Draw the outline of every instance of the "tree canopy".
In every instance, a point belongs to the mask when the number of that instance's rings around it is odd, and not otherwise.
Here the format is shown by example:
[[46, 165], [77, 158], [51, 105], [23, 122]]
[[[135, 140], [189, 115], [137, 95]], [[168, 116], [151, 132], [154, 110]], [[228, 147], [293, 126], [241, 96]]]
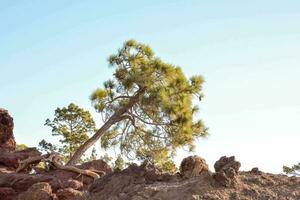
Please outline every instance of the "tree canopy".
[[203, 95], [202, 90], [203, 79], [199, 74], [188, 79], [183, 73], [180, 67], [167, 63], [156, 57], [150, 47], [147, 45], [139, 43], [133, 40], [128, 40], [117, 53], [109, 57], [108, 61], [110, 65], [115, 68], [113, 78], [105, 82], [103, 87], [96, 89], [90, 97], [93, 105], [97, 112], [101, 113], [103, 121], [103, 125], [94, 135], [78, 148], [70, 160], [68, 164], [72, 165], [76, 164], [84, 152], [98, 140], [101, 138], [101, 144], [103, 148], [118, 147], [123, 155], [130, 159], [152, 157], [154, 152], [166, 151], [166, 158], [172, 156], [177, 148], [186, 146], [193, 150], [195, 138], [207, 135], [206, 129], [201, 120], [195, 120], [194, 115], [198, 111], [198, 107], [193, 105], [193, 96], [201, 100]]
[[[55, 145], [43, 140], [39, 144], [40, 148], [45, 151], [54, 152], [59, 152], [66, 163], [70, 159], [77, 148], [84, 142], [88, 139], [90, 135], [94, 133], [96, 129], [94, 120], [88, 111], [86, 111], [73, 103], [70, 103], [67, 107], [59, 108], [58, 107], [55, 111], [53, 120], [47, 119], [44, 125], [51, 127], [53, 136], [60, 136], [60, 140], [59, 140], [62, 145]], [[95, 158], [95, 152], [93, 150], [91, 158]]]

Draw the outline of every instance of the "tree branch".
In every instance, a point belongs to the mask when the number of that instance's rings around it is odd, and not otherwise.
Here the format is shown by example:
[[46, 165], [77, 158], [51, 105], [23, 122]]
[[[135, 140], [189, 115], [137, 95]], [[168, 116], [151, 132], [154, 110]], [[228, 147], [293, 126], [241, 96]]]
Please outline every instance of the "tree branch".
[[169, 123], [163, 123], [149, 122], [143, 119], [137, 115], [134, 114], [130, 112], [127, 112], [134, 118], [136, 118], [142, 122], [149, 125], [162, 126], [166, 126], [171, 124]]

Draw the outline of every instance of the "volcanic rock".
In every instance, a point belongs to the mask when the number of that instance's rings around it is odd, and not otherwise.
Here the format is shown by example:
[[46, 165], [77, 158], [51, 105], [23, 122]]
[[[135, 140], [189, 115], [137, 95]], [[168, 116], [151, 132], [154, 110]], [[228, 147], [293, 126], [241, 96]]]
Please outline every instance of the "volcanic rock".
[[214, 176], [215, 178], [218, 182], [219, 183], [224, 186], [227, 187], [234, 185], [236, 183], [237, 179], [238, 172], [241, 165], [240, 162], [236, 161], [234, 156], [229, 157], [223, 156], [214, 164], [215, 172]]
[[13, 119], [9, 114], [7, 110], [0, 108], [0, 149], [7, 151], [14, 151], [16, 147], [16, 143], [13, 134], [13, 130], [14, 126]]
[[53, 200], [55, 197], [56, 196], [52, 194], [52, 189], [49, 183], [43, 182], [39, 182], [41, 183], [37, 183], [31, 186], [27, 191], [23, 193], [18, 196], [18, 200]]
[[180, 172], [181, 176], [185, 178], [189, 178], [193, 177], [198, 176], [203, 172], [208, 171], [208, 166], [203, 158], [200, 157], [195, 155], [196, 156], [190, 156], [186, 158], [183, 159], [180, 166]]
[[62, 188], [62, 184], [60, 180], [55, 177], [49, 175], [33, 174], [24, 174], [14, 173], [11, 173], [7, 174], [0, 174], [0, 187], [10, 187], [14, 189], [17, 193], [23, 192], [27, 190], [33, 185], [40, 182], [45, 182], [49, 183], [54, 191], [60, 188]]
[[61, 189], [57, 191], [56, 195], [59, 200], [84, 200], [83, 192], [81, 192], [72, 188], [64, 188], [66, 189]]
[[71, 179], [68, 180], [63, 182], [62, 187], [65, 188], [71, 188], [77, 190], [81, 190], [83, 187], [83, 183], [77, 180]]
[[78, 166], [77, 167], [81, 169], [87, 169], [97, 171], [103, 171], [107, 174], [111, 173], [112, 171], [111, 167], [104, 161], [100, 159], [99, 160], [95, 160], [87, 162], [84, 163]]
[[13, 188], [7, 187], [0, 187], [0, 199], [3, 200], [13, 200], [16, 196], [17, 194]]
[[42, 154], [35, 148], [27, 148], [27, 149], [19, 151], [12, 152], [8, 152], [2, 149], [0, 149], [0, 165], [3, 165], [9, 168], [16, 169], [19, 165], [19, 161], [22, 160], [29, 158], [27, 157], [32, 157], [39, 156]]

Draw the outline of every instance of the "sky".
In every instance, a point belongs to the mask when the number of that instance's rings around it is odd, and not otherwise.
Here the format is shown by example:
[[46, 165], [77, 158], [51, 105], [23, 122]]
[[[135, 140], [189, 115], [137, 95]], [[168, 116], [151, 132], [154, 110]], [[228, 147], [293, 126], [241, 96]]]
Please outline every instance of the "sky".
[[204, 91], [205, 97], [200, 104], [200, 117], [209, 129], [209, 138], [196, 140], [196, 152], [190, 153], [180, 149], [175, 160], [178, 165], [184, 156], [196, 154], [206, 159], [212, 171], [214, 162], [224, 155], [229, 156], [234, 155], [242, 164], [241, 170], [249, 170], [253, 167], [257, 167], [261, 170], [276, 173], [282, 173], [282, 166], [295, 164], [300, 161], [298, 149], [300, 141], [300, 53], [300, 0], [260, 0], [246, 1], [234, 0], [212, 1], [189, 0], [141, 1], [53, 0], [49, 1], [27, 0], [0, 0], [0, 107], [7, 109], [14, 119], [15, 127], [14, 132], [17, 143], [23, 143], [29, 146], [37, 146], [38, 142], [44, 138], [50, 141], [56, 141], [51, 135], [50, 128], [44, 126], [45, 119], [52, 117], [56, 108], [66, 106], [72, 101], [91, 112], [99, 127], [101, 123], [101, 116], [93, 110], [89, 97], [93, 90], [102, 86], [103, 82], [112, 77], [113, 69], [108, 67], [107, 58], [121, 47], [124, 41], [133, 39], [150, 45], [158, 57], [169, 63], [180, 66], [187, 76], [199, 74], [205, 77]]

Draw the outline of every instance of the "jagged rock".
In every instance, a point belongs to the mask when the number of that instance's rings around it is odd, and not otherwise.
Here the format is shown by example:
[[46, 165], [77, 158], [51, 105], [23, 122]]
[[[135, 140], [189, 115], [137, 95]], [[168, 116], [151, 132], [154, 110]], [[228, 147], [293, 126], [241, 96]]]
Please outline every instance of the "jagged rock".
[[39, 182], [41, 183], [37, 183], [31, 186], [27, 191], [23, 193], [18, 196], [18, 200], [52, 200], [56, 197], [52, 194], [52, 189], [49, 183], [43, 182]]
[[228, 187], [233, 185], [236, 183], [237, 179], [236, 180], [239, 170], [240, 166], [241, 166], [240, 162], [236, 161], [234, 156], [229, 157], [223, 156], [214, 164], [215, 172], [214, 176], [217, 181], [217, 182], [226, 187]]
[[186, 158], [183, 159], [180, 166], [180, 173], [182, 177], [187, 178], [198, 176], [203, 172], [208, 171], [208, 166], [203, 158], [199, 158], [201, 157], [194, 155], [196, 156], [190, 156]]
[[62, 189], [58, 190], [56, 194], [59, 200], [84, 200], [84, 197], [83, 192], [81, 192], [72, 188], [64, 188], [66, 189]]
[[28, 158], [29, 157], [39, 156], [42, 154], [35, 148], [27, 148], [27, 149], [19, 151], [11, 152], [7, 152], [1, 149], [0, 150], [0, 165], [3, 165], [9, 168], [16, 169], [19, 165], [19, 160], [23, 160]]
[[12, 200], [16, 197], [17, 193], [16, 192], [13, 188], [9, 187], [0, 187], [0, 199], [3, 200]]
[[0, 108], [0, 149], [6, 151], [14, 151], [16, 147], [16, 143], [13, 134], [13, 130], [14, 126], [13, 119], [9, 114], [7, 110]]
[[214, 166], [216, 172], [221, 171], [225, 171], [230, 168], [232, 168], [236, 171], [234, 172], [238, 172], [241, 165], [240, 162], [236, 161], [234, 156], [228, 157], [224, 156], [222, 157], [217, 161], [216, 162]]

